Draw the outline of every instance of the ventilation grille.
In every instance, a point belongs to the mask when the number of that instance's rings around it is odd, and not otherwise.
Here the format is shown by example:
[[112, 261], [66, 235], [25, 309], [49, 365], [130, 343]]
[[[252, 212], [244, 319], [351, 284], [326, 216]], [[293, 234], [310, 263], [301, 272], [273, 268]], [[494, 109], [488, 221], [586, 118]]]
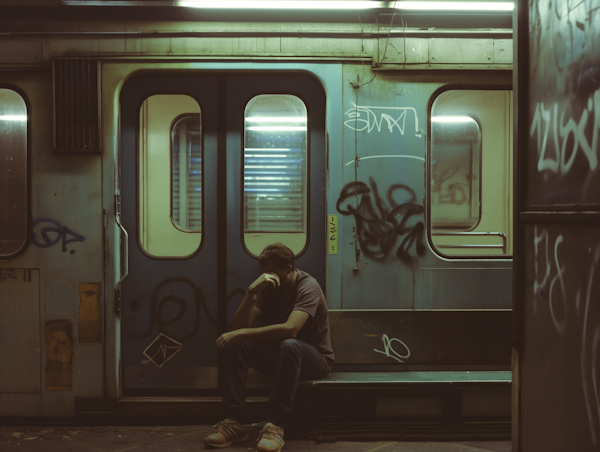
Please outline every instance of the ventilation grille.
[[54, 92], [54, 151], [61, 152], [95, 153], [100, 151], [98, 83], [98, 64], [97, 60], [81, 59], [53, 60]]

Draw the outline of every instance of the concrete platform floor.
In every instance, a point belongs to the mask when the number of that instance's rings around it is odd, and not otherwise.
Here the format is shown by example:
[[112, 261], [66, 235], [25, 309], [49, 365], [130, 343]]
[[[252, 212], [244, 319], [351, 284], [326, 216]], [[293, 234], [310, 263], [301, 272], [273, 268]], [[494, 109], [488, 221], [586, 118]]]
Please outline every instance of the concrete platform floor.
[[[154, 452], [205, 451], [202, 441], [213, 426], [207, 425], [173, 426], [62, 426], [0, 426], [0, 452], [36, 452], [40, 451], [81, 452], [124, 452], [129, 451]], [[307, 452], [312, 451], [335, 452], [339, 451], [350, 452], [511, 452], [511, 441], [480, 441], [422, 442], [378, 441], [367, 442], [351, 441], [341, 441], [321, 444], [302, 438], [288, 438], [282, 452]], [[233, 451], [254, 451], [256, 443], [253, 439], [222, 450]]]

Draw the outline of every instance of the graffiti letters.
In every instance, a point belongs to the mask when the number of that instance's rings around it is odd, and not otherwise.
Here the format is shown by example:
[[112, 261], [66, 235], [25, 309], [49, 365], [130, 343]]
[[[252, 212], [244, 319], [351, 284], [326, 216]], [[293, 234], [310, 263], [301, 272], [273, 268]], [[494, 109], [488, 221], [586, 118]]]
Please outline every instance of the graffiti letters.
[[[579, 152], [583, 154], [586, 158], [590, 171], [595, 170], [598, 164], [598, 132], [600, 128], [600, 90], [596, 90], [589, 100], [577, 123], [573, 118], [566, 119], [566, 110], [571, 108], [565, 107], [559, 115], [559, 106], [555, 103], [551, 109], [546, 109], [543, 102], [537, 104], [530, 130], [531, 138], [537, 133], [537, 147], [539, 157], [537, 167], [539, 171], [548, 171], [562, 175], [569, 173]], [[586, 134], [590, 129], [589, 121], [591, 125], [591, 143]]]
[[600, 35], [597, 31], [600, 18], [600, 9], [596, 1], [568, 1], [534, 0], [529, 2], [529, 16], [530, 70], [531, 82], [529, 86], [529, 148], [531, 168], [537, 168], [538, 175], [532, 172], [529, 183], [531, 198], [534, 202], [569, 204], [581, 202], [598, 202], [600, 179], [600, 168], [598, 164], [598, 138], [600, 126], [600, 93], [598, 81], [600, 77]]
[[146, 349], [143, 353], [147, 358], [157, 366], [161, 367], [182, 349], [182, 344], [165, 335], [161, 332], [157, 337]]
[[376, 128], [377, 132], [381, 132], [384, 122], [390, 134], [395, 130], [399, 131], [401, 135], [404, 135], [406, 130], [406, 120], [408, 115], [414, 115], [415, 127], [415, 135], [422, 136], [422, 132], [418, 126], [418, 116], [415, 108], [411, 107], [389, 107], [359, 106], [353, 104], [355, 108], [350, 108], [345, 114], [349, 119], [344, 122], [345, 126], [357, 131], [365, 131], [370, 134]]
[[404, 237], [396, 250], [396, 255], [402, 262], [409, 262], [411, 258], [410, 249], [414, 246], [417, 255], [421, 256], [425, 254], [424, 235], [424, 223], [420, 220], [424, 210], [422, 205], [416, 204], [416, 196], [413, 190], [402, 184], [394, 184], [387, 189], [386, 200], [380, 197], [377, 185], [371, 177], [368, 185], [359, 181], [349, 183], [342, 190], [336, 206], [338, 212], [343, 215], [351, 215], [355, 218], [357, 239], [364, 254], [376, 261], [385, 261], [395, 246], [399, 237]]
[[[384, 347], [383, 352], [382, 350], [374, 349], [375, 352], [383, 354], [390, 358], [394, 359], [401, 363], [403, 363], [405, 359], [409, 358], [411, 353], [407, 345], [402, 341], [396, 338], [390, 339], [387, 334], [383, 334], [382, 339]], [[394, 350], [393, 345], [394, 341], [399, 344], [406, 350], [406, 355], [401, 355], [398, 351]]]
[[[563, 276], [565, 269], [559, 262], [558, 253], [559, 247], [563, 240], [563, 236], [559, 235], [554, 244], [554, 251], [551, 262], [549, 254], [549, 238], [548, 231], [544, 230], [538, 237], [536, 226], [534, 234], [534, 241], [536, 258], [535, 265], [536, 278], [534, 282], [534, 290], [537, 300], [537, 294], [543, 292], [544, 297], [548, 299], [549, 310], [555, 327], [560, 333], [564, 333], [565, 329], [567, 310], [567, 300]], [[543, 242], [544, 254], [543, 259], [539, 259], [542, 263], [539, 267], [545, 267], [542, 279], [538, 281], [538, 248]], [[554, 276], [551, 276], [552, 263], [554, 263], [556, 270]], [[537, 309], [537, 301], [534, 301], [534, 309]]]
[[[75, 242], [81, 242], [85, 241], [85, 237], [72, 231], [68, 228], [63, 226], [55, 220], [47, 219], [38, 219], [33, 222], [33, 227], [34, 229], [32, 243], [41, 248], [48, 248], [53, 246], [62, 240], [62, 252], [67, 252], [67, 244]], [[76, 250], [70, 250], [70, 254], [74, 254]]]
[[[589, 273], [582, 275], [568, 270], [566, 265], [561, 260], [561, 256], [573, 249], [566, 246], [566, 238], [558, 233], [554, 239], [546, 228], [540, 231], [535, 226], [533, 241], [534, 260], [533, 311], [536, 316], [542, 314], [542, 310], [546, 305], [556, 332], [562, 337], [566, 336], [575, 337], [580, 344], [580, 356], [581, 380], [593, 443], [597, 445], [600, 434], [600, 388], [597, 383], [600, 372], [600, 325], [597, 320], [597, 314], [590, 314], [590, 310], [597, 309], [598, 296], [594, 294], [594, 282], [598, 281], [598, 264], [600, 260], [600, 242], [588, 247], [589, 263]], [[578, 265], [587, 268], [586, 261]]]
[[[149, 309], [149, 322], [143, 330], [138, 330], [136, 323], [137, 313], [142, 309], [142, 303], [136, 299], [130, 300], [129, 307], [133, 314], [125, 321], [129, 332], [133, 337], [142, 338], [150, 335], [155, 327], [162, 333], [180, 342], [184, 342], [192, 338], [198, 330], [200, 325], [200, 314], [202, 309], [212, 324], [217, 325], [206, 304], [202, 291], [194, 285], [192, 281], [183, 277], [174, 277], [165, 280], [158, 284], [152, 292]], [[186, 321], [189, 317], [188, 308], [193, 308], [193, 322]], [[147, 319], [148, 316], [139, 316]], [[172, 326], [168, 333], [167, 328]]]

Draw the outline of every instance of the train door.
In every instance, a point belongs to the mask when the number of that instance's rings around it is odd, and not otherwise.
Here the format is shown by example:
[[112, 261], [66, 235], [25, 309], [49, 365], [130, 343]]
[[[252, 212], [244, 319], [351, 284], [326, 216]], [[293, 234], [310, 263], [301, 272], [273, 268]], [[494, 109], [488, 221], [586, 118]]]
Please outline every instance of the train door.
[[144, 74], [128, 81], [121, 92], [121, 223], [129, 235], [127, 251], [121, 254], [128, 265], [128, 274], [122, 283], [121, 334], [122, 385], [124, 394], [180, 394], [218, 388], [218, 354], [214, 343], [219, 334], [231, 327], [233, 315], [244, 295], [246, 287], [258, 276], [257, 256], [265, 245], [279, 241], [289, 246], [297, 255], [297, 265], [315, 276], [324, 287], [325, 277], [325, 142], [324, 138], [325, 100], [323, 89], [317, 80], [305, 74], [228, 73]]

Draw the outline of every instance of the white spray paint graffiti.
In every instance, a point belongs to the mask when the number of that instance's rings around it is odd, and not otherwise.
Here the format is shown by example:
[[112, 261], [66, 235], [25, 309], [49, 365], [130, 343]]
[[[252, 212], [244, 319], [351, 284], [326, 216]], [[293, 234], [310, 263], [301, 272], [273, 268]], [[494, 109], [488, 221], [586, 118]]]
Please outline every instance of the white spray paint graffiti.
[[376, 155], [374, 156], [358, 157], [346, 163], [346, 166], [353, 165], [351, 164], [357, 165], [358, 161], [359, 161], [378, 158], [399, 158], [419, 160], [420, 161], [425, 162], [425, 159], [423, 157], [408, 155]]
[[[537, 225], [534, 230], [534, 250], [535, 254], [534, 271], [536, 277], [534, 283], [534, 313], [537, 313], [537, 294], [545, 287], [550, 277], [551, 269], [550, 261], [548, 251], [548, 233], [546, 229], [538, 237], [537, 230]], [[546, 263], [545, 268], [545, 272], [542, 281], [540, 282], [538, 277], [542, 271], [538, 267], [538, 247], [543, 240], [545, 245], [544, 247], [545, 253], [544, 263]]]
[[[588, 249], [591, 256], [591, 264], [586, 286], [583, 290], [577, 287], [575, 297], [566, 291], [566, 269], [559, 261], [559, 247], [564, 241], [563, 235], [559, 233], [554, 242], [554, 254], [552, 263], [548, 250], [551, 241], [548, 229], [543, 229], [539, 235], [536, 226], [534, 232], [534, 275], [535, 279], [533, 287], [534, 297], [534, 314], [538, 314], [538, 298], [547, 298], [548, 307], [556, 331], [562, 336], [575, 329], [582, 332], [581, 337], [581, 348], [580, 359], [582, 384], [593, 445], [597, 445], [600, 432], [600, 364], [598, 360], [600, 353], [600, 327], [597, 323], [597, 319], [590, 317], [589, 312], [592, 304], [598, 302], [592, 297], [594, 277], [600, 257], [600, 243]], [[575, 310], [568, 315], [569, 309], [568, 300], [575, 298]], [[556, 300], [557, 295], [561, 300]], [[582, 305], [582, 295], [584, 300]]]
[[[597, 445], [597, 437], [596, 428], [600, 429], [600, 390], [599, 386], [600, 378], [600, 372], [598, 360], [600, 349], [600, 327], [596, 327], [592, 336], [588, 331], [589, 309], [591, 301], [592, 285], [595, 269], [600, 259], [600, 243], [596, 245], [593, 257], [593, 262], [590, 269], [583, 319], [581, 359], [582, 382], [592, 437], [593, 443]], [[578, 311], [579, 311], [581, 291], [578, 291], [576, 305]], [[591, 338], [587, 337], [589, 333]]]
[[357, 131], [365, 131], [370, 134], [375, 128], [380, 133], [385, 120], [385, 122], [390, 133], [397, 129], [401, 135], [405, 135], [405, 128], [407, 115], [410, 111], [414, 114], [415, 126], [415, 135], [421, 138], [422, 132], [419, 128], [418, 123], [419, 123], [416, 109], [412, 107], [387, 107], [365, 106], [358, 106], [353, 103], [354, 107], [348, 110], [344, 115], [350, 118], [344, 122], [345, 126]]
[[[566, 105], [562, 110], [559, 121], [559, 107], [557, 103], [550, 109], [546, 109], [543, 102], [537, 104], [530, 130], [531, 138], [537, 131], [537, 145], [539, 157], [537, 171], [550, 171], [557, 174], [564, 175], [569, 172], [580, 149], [588, 159], [590, 171], [595, 170], [598, 164], [598, 134], [600, 127], [600, 90], [598, 90], [588, 99], [587, 106], [582, 113], [577, 124], [573, 118], [565, 119]], [[586, 135], [590, 114], [593, 114], [592, 138], [591, 145]], [[552, 129], [554, 156], [549, 150], [553, 145], [549, 146], [548, 139]], [[567, 150], [567, 145], [572, 134], [573, 149]], [[570, 150], [570, 155], [567, 159]]]
[[[374, 351], [385, 355], [390, 358], [394, 359], [401, 363], [403, 363], [405, 359], [409, 358], [411, 353], [407, 345], [402, 341], [396, 338], [390, 339], [387, 334], [383, 334], [382, 339], [384, 347], [384, 351], [380, 350], [374, 349]], [[405, 348], [407, 353], [406, 355], [402, 355], [395, 351], [392, 344], [394, 341], [399, 343]]]

